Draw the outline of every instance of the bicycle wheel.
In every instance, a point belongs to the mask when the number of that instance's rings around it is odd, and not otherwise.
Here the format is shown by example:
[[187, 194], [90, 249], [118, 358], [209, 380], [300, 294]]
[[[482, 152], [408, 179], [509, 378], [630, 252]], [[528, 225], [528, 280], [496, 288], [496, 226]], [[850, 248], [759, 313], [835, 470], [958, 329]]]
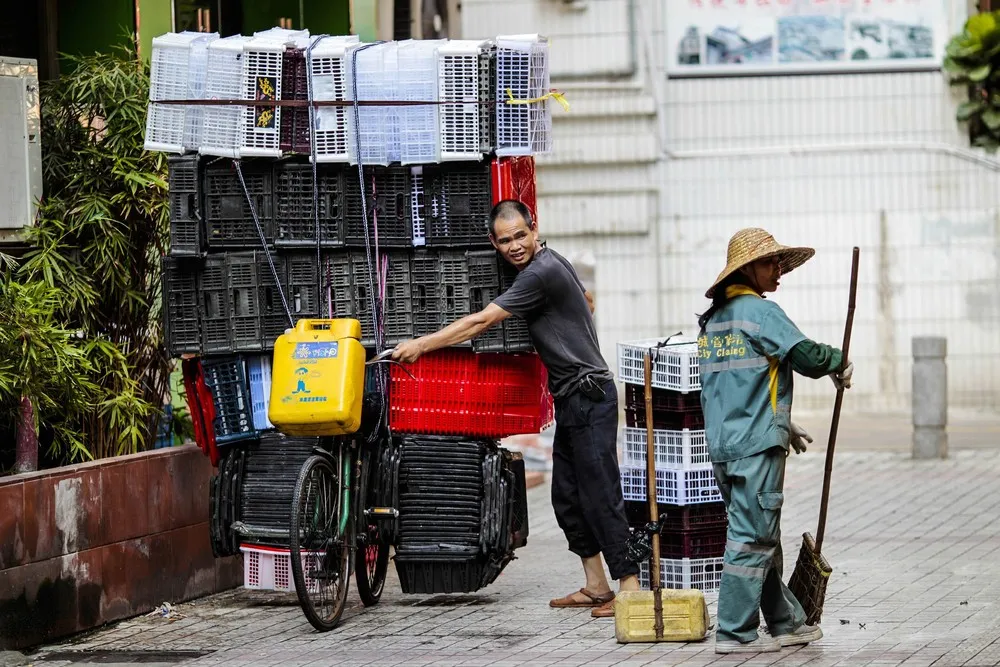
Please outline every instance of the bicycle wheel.
[[388, 566], [390, 544], [384, 537], [377, 520], [367, 517], [363, 510], [378, 506], [377, 457], [372, 447], [364, 447], [362, 455], [362, 465], [356, 507], [358, 526], [359, 543], [355, 558], [355, 578], [359, 596], [365, 606], [372, 606], [378, 603], [383, 592]]
[[[327, 631], [336, 627], [343, 613], [348, 592], [351, 545], [351, 535], [339, 535], [339, 519], [344, 480], [327, 457], [312, 456], [303, 464], [293, 496], [290, 532], [290, 557], [293, 579], [300, 604], [307, 619], [318, 631]], [[353, 533], [353, 522], [348, 522], [347, 533]]]

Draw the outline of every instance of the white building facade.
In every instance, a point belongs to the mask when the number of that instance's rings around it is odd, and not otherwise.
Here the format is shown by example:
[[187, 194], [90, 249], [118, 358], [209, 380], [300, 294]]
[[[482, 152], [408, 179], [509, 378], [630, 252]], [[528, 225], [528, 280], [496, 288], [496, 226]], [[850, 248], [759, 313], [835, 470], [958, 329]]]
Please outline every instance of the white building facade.
[[[953, 116], [963, 91], [951, 89], [937, 66], [944, 41], [960, 29], [970, 10], [963, 1], [940, 0], [934, 59], [912, 69], [864, 71], [865, 62], [818, 72], [815, 67], [762, 69], [757, 76], [726, 76], [707, 68], [678, 74], [670, 63], [734, 56], [727, 42], [692, 56], [695, 30], [688, 25], [694, 7], [806, 1], [797, 0], [463, 0], [460, 19], [462, 37], [537, 32], [550, 37], [552, 85], [565, 93], [572, 110], [553, 109], [555, 152], [538, 158], [539, 227], [550, 245], [586, 269], [598, 302], [597, 323], [605, 357], [614, 367], [617, 341], [696, 331], [696, 315], [709, 305], [702, 295], [724, 264], [728, 238], [741, 227], [764, 226], [783, 243], [816, 247], [816, 258], [785, 279], [775, 298], [808, 336], [840, 347], [846, 313], [852, 246], [861, 247], [859, 294], [852, 345], [857, 387], [844, 403], [847, 410], [904, 411], [910, 406], [911, 337], [936, 334], [948, 338], [949, 396], [951, 407], [1000, 411], [1000, 161], [973, 147]], [[854, 53], [888, 43], [885, 24], [855, 24], [845, 46]], [[829, 383], [801, 382], [796, 393], [800, 407], [828, 407]], [[749, 36], [746, 59], [770, 37], [752, 36], [753, 22], [733, 22]], [[799, 16], [781, 25], [780, 31], [801, 28], [807, 22]], [[927, 34], [913, 29], [908, 34], [913, 44], [923, 44]], [[922, 0], [869, 0], [876, 2], [929, 4]], [[817, 37], [810, 43], [817, 49], [832, 48]]]

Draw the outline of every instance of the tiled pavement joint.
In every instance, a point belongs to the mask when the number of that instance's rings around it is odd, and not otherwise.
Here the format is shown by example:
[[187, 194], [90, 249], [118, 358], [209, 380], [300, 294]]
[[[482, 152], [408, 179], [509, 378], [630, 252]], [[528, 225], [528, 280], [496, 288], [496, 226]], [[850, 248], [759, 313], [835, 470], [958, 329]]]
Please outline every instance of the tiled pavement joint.
[[[475, 594], [450, 596], [404, 596], [392, 567], [381, 604], [365, 610], [353, 593], [341, 627], [327, 634], [313, 632], [292, 596], [234, 591], [176, 606], [184, 618], [173, 622], [157, 617], [140, 617], [41, 649], [31, 657], [38, 666], [61, 667], [66, 651], [161, 651], [165, 664], [199, 667], [240, 665], [371, 666], [590, 665], [779, 666], [992, 667], [1000, 664], [1000, 449], [954, 451], [947, 461], [912, 461], [904, 453], [847, 451], [837, 455], [824, 554], [834, 567], [824, 612], [824, 640], [811, 645], [758, 656], [717, 656], [711, 639], [696, 644], [616, 644], [611, 621], [590, 619], [589, 610], [551, 610], [547, 600], [581, 587], [580, 568], [553, 520], [547, 484], [529, 491], [531, 533], [527, 545], [493, 585]], [[815, 532], [823, 470], [822, 451], [789, 458], [783, 521], [786, 577], [794, 566], [802, 532]], [[169, 657], [174, 651], [204, 651], [204, 656], [179, 662]]]

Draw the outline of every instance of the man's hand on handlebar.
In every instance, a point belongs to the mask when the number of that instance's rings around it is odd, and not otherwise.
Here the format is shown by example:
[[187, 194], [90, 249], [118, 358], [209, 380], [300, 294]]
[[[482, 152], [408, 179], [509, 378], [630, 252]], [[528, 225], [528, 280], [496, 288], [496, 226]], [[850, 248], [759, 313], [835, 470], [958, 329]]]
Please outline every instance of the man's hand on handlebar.
[[414, 339], [398, 344], [392, 353], [392, 359], [400, 363], [409, 364], [416, 362], [424, 351], [419, 339]]

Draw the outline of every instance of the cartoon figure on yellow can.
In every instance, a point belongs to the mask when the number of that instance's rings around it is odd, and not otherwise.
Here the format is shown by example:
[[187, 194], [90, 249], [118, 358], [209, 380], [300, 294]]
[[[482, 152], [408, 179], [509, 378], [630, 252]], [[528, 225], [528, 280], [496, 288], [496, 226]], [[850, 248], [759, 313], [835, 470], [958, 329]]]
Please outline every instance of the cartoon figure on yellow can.
[[306, 387], [305, 382], [305, 378], [308, 374], [308, 369], [300, 367], [295, 372], [298, 377], [296, 389], [291, 394], [311, 393]]

